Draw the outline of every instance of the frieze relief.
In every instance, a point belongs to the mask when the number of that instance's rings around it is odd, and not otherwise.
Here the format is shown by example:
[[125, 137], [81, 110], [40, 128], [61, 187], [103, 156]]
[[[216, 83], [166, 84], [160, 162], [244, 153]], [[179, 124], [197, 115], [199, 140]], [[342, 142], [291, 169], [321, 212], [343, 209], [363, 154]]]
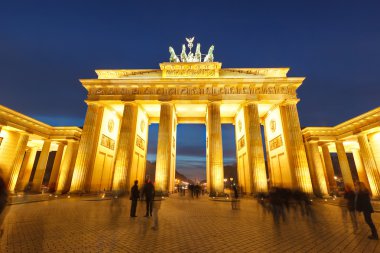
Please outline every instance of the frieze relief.
[[283, 94], [296, 95], [296, 88], [294, 87], [280, 86], [282, 87], [274, 86], [261, 87], [247, 86], [235, 86], [213, 87], [198, 87], [188, 86], [186, 87], [158, 87], [150, 87], [128, 88], [91, 88], [89, 91], [89, 95], [221, 95], [228, 94], [226, 95], [241, 94]]

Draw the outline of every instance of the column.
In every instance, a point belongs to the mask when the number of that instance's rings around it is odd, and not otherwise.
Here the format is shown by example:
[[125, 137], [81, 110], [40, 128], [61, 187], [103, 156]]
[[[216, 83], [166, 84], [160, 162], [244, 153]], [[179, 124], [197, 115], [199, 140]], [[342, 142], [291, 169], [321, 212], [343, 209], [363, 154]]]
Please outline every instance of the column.
[[335, 142], [338, 158], [343, 180], [345, 186], [354, 187], [353, 181], [349, 165], [344, 146], [342, 141], [337, 141]]
[[247, 152], [248, 158], [251, 177], [252, 186], [251, 192], [255, 193], [268, 192], [266, 171], [265, 164], [263, 148], [261, 131], [260, 126], [260, 119], [258, 111], [258, 105], [255, 103], [250, 103], [244, 107], [245, 128], [246, 132], [247, 146]]
[[70, 171], [72, 172], [73, 167], [75, 163], [75, 160], [78, 148], [78, 144], [77, 142], [69, 141], [65, 150], [61, 164], [59, 171], [57, 180], [56, 185], [56, 192], [59, 193], [66, 193], [69, 189], [72, 173], [70, 177]]
[[208, 149], [209, 158], [207, 162], [209, 165], [210, 189], [210, 193], [218, 195], [224, 191], [224, 176], [223, 157], [222, 136], [221, 127], [220, 106], [220, 102], [212, 102], [208, 104], [207, 111], [207, 121], [208, 141], [209, 151]]
[[327, 196], [328, 192], [326, 182], [323, 165], [320, 155], [317, 142], [310, 142], [309, 144], [310, 146], [312, 159], [314, 167], [315, 176], [316, 180], [316, 190], [315, 194], [319, 196]]
[[314, 193], [314, 194], [319, 195], [318, 193], [319, 191], [318, 182], [315, 171], [313, 157], [311, 149], [311, 145], [309, 142], [305, 142], [305, 148], [306, 154], [308, 161], [310, 177], [311, 178], [312, 186]]
[[15, 157], [12, 163], [12, 165], [10, 169], [10, 174], [8, 186], [8, 190], [11, 192], [14, 192], [17, 181], [19, 176], [20, 170], [23, 160], [29, 137], [29, 135], [22, 133], [21, 133], [18, 140], [15, 152]]
[[32, 189], [30, 189], [34, 192], [41, 192], [41, 187], [43, 180], [49, 155], [50, 148], [51, 144], [51, 140], [45, 140], [42, 149], [37, 165], [33, 179], [32, 185]]
[[356, 169], [358, 174], [359, 180], [360, 181], [364, 183], [367, 188], [367, 189], [371, 190], [368, 180], [367, 175], [365, 171], [364, 165], [360, 154], [360, 150], [357, 148], [351, 148], [355, 164]]
[[86, 191], [87, 175], [93, 167], [94, 153], [97, 147], [99, 135], [103, 113], [103, 107], [100, 106], [94, 103], [89, 103], [83, 128], [78, 150], [78, 154], [76, 159], [72, 181], [70, 191], [73, 192], [82, 192]]
[[17, 191], [21, 191], [25, 190], [26, 186], [28, 185], [33, 167], [35, 160], [37, 152], [37, 147], [33, 147], [26, 151], [24, 160], [22, 166], [21, 170], [22, 170], [22, 174], [21, 172], [16, 185], [16, 189]]
[[[137, 105], [132, 103], [126, 103], [124, 106], [123, 117], [121, 123], [120, 131], [119, 136], [115, 163], [113, 183], [113, 190], [117, 190], [128, 191], [127, 185], [129, 185], [129, 180], [126, 179], [129, 178], [131, 164], [133, 159], [133, 153], [135, 137], [136, 133], [137, 117]], [[138, 184], [142, 185], [143, 181]]]
[[63, 143], [59, 143], [57, 151], [55, 157], [51, 173], [48, 185], [49, 186], [49, 190], [54, 192], [56, 189], [56, 185], [59, 171], [62, 160], [63, 152], [64, 152], [65, 144]]
[[302, 191], [310, 194], [313, 192], [309, 170], [307, 160], [305, 149], [303, 142], [302, 136], [296, 104], [296, 101], [289, 101], [288, 103], [280, 107], [281, 117], [284, 129], [283, 128], [284, 133], [285, 141], [290, 163], [293, 168], [296, 183], [296, 187]]
[[329, 151], [328, 144], [324, 144], [326, 145], [322, 145], [322, 153], [325, 165], [327, 177], [331, 191], [336, 191], [337, 189], [336, 181], [335, 180], [334, 175], [335, 177], [331, 156]]
[[161, 104], [160, 117], [158, 136], [157, 156], [156, 161], [156, 174], [155, 176], [156, 190], [160, 190], [164, 192], [169, 192], [169, 184], [171, 161], [171, 148], [172, 132], [173, 110], [173, 105], [166, 102]]
[[363, 161], [364, 167], [368, 178], [369, 186], [370, 184], [370, 189], [372, 193], [372, 197], [376, 198], [380, 198], [380, 175], [371, 151], [371, 148], [368, 142], [367, 136], [363, 134], [362, 134], [358, 136], [358, 140], [360, 148], [360, 152], [363, 159]]

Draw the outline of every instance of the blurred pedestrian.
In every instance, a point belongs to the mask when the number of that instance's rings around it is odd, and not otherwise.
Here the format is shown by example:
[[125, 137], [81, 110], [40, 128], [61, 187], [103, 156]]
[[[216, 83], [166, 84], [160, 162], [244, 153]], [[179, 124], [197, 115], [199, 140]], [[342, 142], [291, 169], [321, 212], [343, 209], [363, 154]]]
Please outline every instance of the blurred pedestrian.
[[349, 213], [354, 232], [356, 232], [358, 229], [357, 216], [356, 218], [355, 202], [356, 194], [354, 190], [353, 190], [351, 186], [347, 185], [345, 188], [344, 199], [346, 200], [346, 204], [347, 210]]
[[130, 196], [131, 204], [130, 217], [137, 217], [136, 214], [136, 212], [137, 202], [140, 197], [140, 192], [138, 188], [138, 180], [135, 180], [134, 183], [133, 187], [131, 189]]
[[155, 193], [155, 189], [153, 183], [148, 179], [145, 184], [143, 190], [143, 195], [145, 196], [146, 206], [146, 213], [144, 217], [147, 217], [152, 216], [152, 207]]
[[371, 215], [374, 211], [370, 200], [370, 195], [368, 190], [365, 186], [363, 182], [356, 182], [357, 193], [356, 198], [356, 210], [359, 212], [363, 212], [363, 215], [366, 223], [367, 223], [371, 230], [371, 235], [367, 237], [372, 240], [378, 240], [378, 234], [375, 226], [372, 220]]
[[157, 230], [158, 228], [158, 212], [161, 207], [162, 198], [162, 194], [158, 194], [160, 195], [155, 198], [154, 197], [153, 212], [153, 223], [151, 228], [154, 230]]
[[3, 228], [3, 222], [5, 218], [6, 212], [5, 210], [7, 206], [8, 198], [8, 193], [5, 182], [4, 181], [2, 175], [2, 171], [0, 168], [0, 239], [2, 236], [4, 231]]
[[239, 197], [238, 190], [236, 186], [237, 185], [233, 185], [233, 197], [231, 201], [232, 207], [233, 210], [237, 210], [240, 209], [239, 206]]

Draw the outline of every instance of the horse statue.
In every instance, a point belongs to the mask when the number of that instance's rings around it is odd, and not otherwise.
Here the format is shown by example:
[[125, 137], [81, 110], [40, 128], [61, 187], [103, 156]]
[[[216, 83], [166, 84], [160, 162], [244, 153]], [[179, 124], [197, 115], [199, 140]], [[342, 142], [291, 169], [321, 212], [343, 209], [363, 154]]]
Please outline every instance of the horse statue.
[[213, 52], [214, 50], [214, 45], [212, 45], [209, 49], [208, 53], [204, 59], [204, 62], [213, 62], [214, 60]]
[[188, 58], [186, 52], [186, 47], [184, 43], [182, 46], [182, 51], [180, 56], [181, 60], [181, 62], [188, 62]]
[[196, 48], [195, 56], [194, 57], [193, 62], [201, 62], [201, 54], [200, 47], [200, 43], [197, 43]]
[[176, 54], [175, 53], [174, 49], [171, 47], [169, 47], [170, 58], [169, 61], [172, 62], [178, 62], [180, 61]]

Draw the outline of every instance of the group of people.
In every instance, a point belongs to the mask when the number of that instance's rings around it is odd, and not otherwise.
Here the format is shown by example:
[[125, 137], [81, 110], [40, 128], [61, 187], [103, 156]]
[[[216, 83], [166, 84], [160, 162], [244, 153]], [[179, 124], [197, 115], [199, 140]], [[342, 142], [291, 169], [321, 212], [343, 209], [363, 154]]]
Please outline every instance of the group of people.
[[345, 188], [345, 192], [344, 197], [346, 200], [347, 208], [349, 212], [351, 221], [352, 222], [354, 231], [356, 232], [358, 228], [357, 217], [357, 212], [362, 213], [365, 221], [371, 230], [371, 235], [367, 237], [372, 240], [377, 240], [379, 239], [377, 231], [372, 219], [371, 215], [374, 211], [371, 203], [369, 190], [368, 190], [363, 182], [355, 182], [355, 189], [353, 189], [348, 184]]
[[258, 201], [261, 206], [263, 206], [265, 211], [272, 213], [275, 223], [279, 224], [280, 220], [286, 221], [286, 212], [289, 212], [291, 205], [295, 212], [300, 211], [301, 215], [312, 216], [313, 214], [311, 207], [311, 200], [307, 194], [299, 190], [291, 190], [286, 188], [276, 187], [272, 187], [267, 195], [263, 193], [258, 194]]
[[153, 203], [155, 200], [155, 188], [151, 180], [147, 179], [144, 185], [142, 190], [142, 194], [140, 196], [140, 191], [138, 185], [138, 180], [135, 180], [130, 192], [131, 208], [130, 213], [130, 217], [134, 218], [138, 216], [136, 214], [137, 204], [139, 199], [145, 199], [146, 205], [146, 212], [144, 217], [152, 217], [153, 215], [153, 224], [152, 229], [156, 230], [158, 227], [158, 211], [160, 207], [160, 202], [156, 202], [155, 206]]

